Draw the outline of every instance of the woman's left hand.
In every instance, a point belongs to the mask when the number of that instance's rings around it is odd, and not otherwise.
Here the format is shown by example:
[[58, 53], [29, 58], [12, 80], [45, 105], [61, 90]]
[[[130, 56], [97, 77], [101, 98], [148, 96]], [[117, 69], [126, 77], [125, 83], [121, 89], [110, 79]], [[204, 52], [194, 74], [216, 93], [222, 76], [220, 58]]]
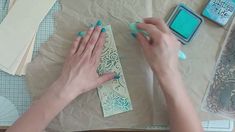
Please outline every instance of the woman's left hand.
[[96, 27], [90, 27], [85, 36], [80, 32], [78, 36], [74, 42], [65, 62], [62, 72], [61, 77], [60, 75], [59, 79], [55, 82], [64, 87], [60, 87], [60, 93], [73, 100], [75, 98], [79, 95], [86, 92], [96, 88], [97, 87], [106, 82], [113, 79], [115, 75], [115, 73], [108, 73], [101, 75], [103, 76], [98, 76], [97, 69], [100, 63], [100, 59], [105, 41], [105, 35], [106, 29], [101, 27], [98, 23]]
[[79, 95], [88, 91], [94, 89], [100, 85], [114, 78], [114, 73], [107, 73], [101, 76], [98, 75], [97, 70], [99, 65], [105, 39], [105, 34], [106, 30], [103, 28], [101, 28], [101, 22], [98, 21], [96, 28], [92, 27], [88, 30], [86, 35], [84, 36], [80, 33], [79, 35], [73, 43], [72, 47], [66, 59], [61, 75], [43, 95], [36, 101], [32, 105], [27, 112], [25, 112], [23, 116], [16, 121], [13, 126], [8, 129], [7, 132], [16, 132], [21, 131], [25, 132], [38, 131], [43, 131], [46, 127], [57, 114], [66, 106]]

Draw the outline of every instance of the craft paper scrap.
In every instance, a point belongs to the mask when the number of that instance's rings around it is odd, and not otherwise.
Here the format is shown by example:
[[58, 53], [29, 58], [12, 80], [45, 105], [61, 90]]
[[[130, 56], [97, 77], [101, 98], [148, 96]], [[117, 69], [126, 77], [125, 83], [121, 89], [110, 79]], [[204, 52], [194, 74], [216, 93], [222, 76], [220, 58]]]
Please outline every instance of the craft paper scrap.
[[38, 1], [26, 0], [18, 0], [20, 1], [16, 1], [14, 5], [11, 9], [6, 17], [0, 25], [0, 69], [6, 72], [14, 75], [27, 49], [31, 42], [40, 23], [48, 12], [51, 7], [53, 6], [56, 1], [57, 0], [42, 0]]
[[106, 117], [125, 112], [129, 111], [133, 109], [132, 106], [129, 94], [125, 80], [118, 54], [114, 39], [112, 32], [111, 26], [109, 25], [105, 27], [107, 31], [106, 38], [106, 40], [101, 58], [101, 63], [98, 69], [99, 74], [101, 74], [109, 72], [116, 72], [120, 77], [121, 78], [106, 83], [99, 87], [98, 89], [99, 99], [100, 97], [104, 117]]

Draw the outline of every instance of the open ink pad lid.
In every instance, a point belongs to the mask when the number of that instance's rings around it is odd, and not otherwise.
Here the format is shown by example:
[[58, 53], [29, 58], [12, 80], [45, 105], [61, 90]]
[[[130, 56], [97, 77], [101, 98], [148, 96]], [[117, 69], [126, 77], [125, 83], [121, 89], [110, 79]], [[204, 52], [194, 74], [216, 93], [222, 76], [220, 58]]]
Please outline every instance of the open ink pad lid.
[[203, 22], [203, 18], [195, 13], [190, 9], [183, 4], [179, 4], [174, 11], [170, 17], [168, 21], [168, 25], [169, 27], [179, 40], [180, 41], [184, 44], [186, 44], [190, 43], [199, 29], [201, 25]]
[[204, 16], [216, 23], [222, 26], [225, 26], [233, 15], [234, 15], [235, 9], [235, 0], [210, 0], [203, 11], [202, 14]]

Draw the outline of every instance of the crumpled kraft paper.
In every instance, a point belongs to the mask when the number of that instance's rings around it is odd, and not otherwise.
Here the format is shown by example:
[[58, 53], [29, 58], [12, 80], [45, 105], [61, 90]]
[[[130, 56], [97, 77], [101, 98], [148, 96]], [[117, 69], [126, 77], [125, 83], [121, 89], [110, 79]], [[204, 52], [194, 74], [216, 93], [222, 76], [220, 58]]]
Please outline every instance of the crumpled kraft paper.
[[[147, 126], [155, 124], [164, 124], [168, 123], [168, 117], [164, 97], [156, 80], [150, 68], [145, 60], [140, 46], [136, 40], [130, 36], [130, 32], [128, 28], [128, 24], [145, 17], [166, 17], [170, 12], [181, 0], [127, 0], [61, 0], [62, 11], [57, 14], [56, 19], [56, 31], [49, 41], [41, 47], [39, 54], [28, 67], [26, 77], [28, 86], [33, 100], [37, 100], [45, 91], [59, 76], [64, 62], [65, 57], [75, 37], [76, 32], [87, 30], [87, 26], [91, 23], [95, 23], [99, 19], [103, 20], [105, 24], [111, 24], [113, 29], [114, 37], [125, 76], [133, 107], [134, 110], [129, 112], [112, 116], [108, 118], [103, 117], [97, 90], [93, 90], [80, 96], [69, 105], [52, 121], [48, 127], [49, 130], [64, 131], [87, 130], [95, 129], [118, 128], [129, 128], [138, 126]], [[187, 54], [188, 60], [181, 62], [180, 68], [183, 75], [183, 78], [189, 94], [202, 120], [219, 119], [213, 115], [200, 111], [201, 101], [205, 91], [216, 61], [218, 52], [224, 39], [226, 29], [218, 26], [208, 21], [207, 20], [198, 34], [192, 44], [183, 47], [183, 51]], [[190, 1], [184, 0], [182, 1], [197, 11], [200, 12], [206, 3], [204, 0]]]

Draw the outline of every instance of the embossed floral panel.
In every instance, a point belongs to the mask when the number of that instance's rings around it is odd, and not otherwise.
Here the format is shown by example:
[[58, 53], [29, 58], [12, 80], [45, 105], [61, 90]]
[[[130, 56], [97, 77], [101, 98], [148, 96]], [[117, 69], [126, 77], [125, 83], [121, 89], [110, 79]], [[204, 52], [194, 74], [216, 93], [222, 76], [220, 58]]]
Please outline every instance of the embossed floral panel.
[[207, 111], [231, 118], [235, 120], [235, 25], [233, 24], [227, 36], [227, 40], [224, 45], [220, 58], [218, 60], [216, 68], [215, 74], [206, 94], [204, 99], [202, 108]]

